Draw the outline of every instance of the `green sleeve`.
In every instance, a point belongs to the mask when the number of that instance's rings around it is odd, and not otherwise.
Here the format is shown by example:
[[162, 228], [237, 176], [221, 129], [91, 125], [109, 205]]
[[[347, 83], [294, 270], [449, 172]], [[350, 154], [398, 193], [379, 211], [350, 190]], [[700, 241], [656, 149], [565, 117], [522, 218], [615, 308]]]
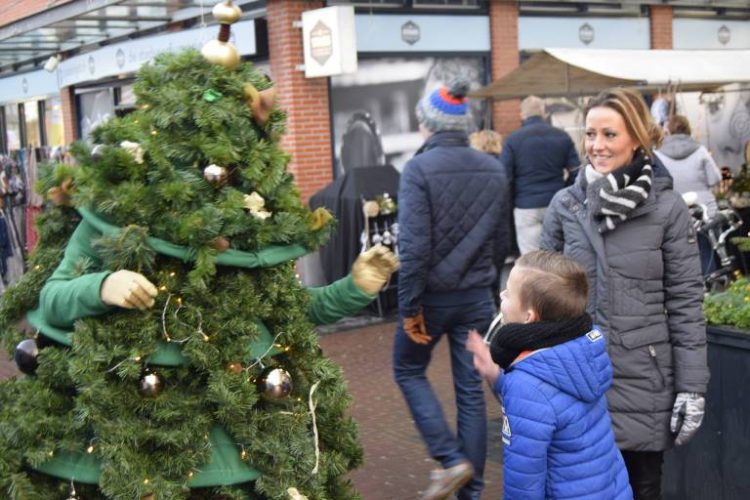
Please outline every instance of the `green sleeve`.
[[355, 285], [351, 275], [349, 275], [327, 286], [308, 289], [312, 297], [308, 313], [310, 320], [315, 324], [319, 325], [332, 323], [346, 316], [353, 315], [371, 302], [378, 295], [369, 295], [362, 291]]
[[66, 247], [63, 259], [44, 286], [40, 295], [40, 310], [45, 320], [51, 325], [62, 328], [70, 328], [78, 318], [103, 314], [112, 308], [100, 300], [100, 289], [103, 281], [111, 271], [95, 272], [81, 274], [81, 269], [97, 270], [101, 268], [101, 261], [92, 248], [91, 241], [101, 235], [88, 222], [82, 221], [74, 232]]

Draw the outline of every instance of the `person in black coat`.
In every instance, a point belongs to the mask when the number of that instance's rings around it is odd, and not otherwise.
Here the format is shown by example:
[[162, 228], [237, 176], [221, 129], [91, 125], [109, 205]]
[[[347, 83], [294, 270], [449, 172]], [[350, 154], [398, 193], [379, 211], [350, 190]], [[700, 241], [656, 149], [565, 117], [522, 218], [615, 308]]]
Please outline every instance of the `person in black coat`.
[[[507, 254], [509, 185], [502, 167], [494, 157], [470, 148], [467, 133], [467, 82], [457, 79], [425, 96], [417, 105], [416, 113], [425, 142], [415, 156], [404, 167], [399, 186], [399, 250], [401, 261], [398, 292], [399, 316], [393, 355], [395, 377], [430, 454], [443, 467], [434, 472], [423, 499], [445, 499], [457, 490], [459, 500], [479, 500], [483, 486], [482, 476], [486, 457], [486, 410], [481, 377], [473, 366], [472, 354], [465, 349], [469, 329], [486, 330], [496, 310], [492, 292]], [[458, 409], [457, 436], [447, 425], [440, 405], [426, 377], [426, 370], [434, 347], [444, 335], [450, 343], [452, 371]]]

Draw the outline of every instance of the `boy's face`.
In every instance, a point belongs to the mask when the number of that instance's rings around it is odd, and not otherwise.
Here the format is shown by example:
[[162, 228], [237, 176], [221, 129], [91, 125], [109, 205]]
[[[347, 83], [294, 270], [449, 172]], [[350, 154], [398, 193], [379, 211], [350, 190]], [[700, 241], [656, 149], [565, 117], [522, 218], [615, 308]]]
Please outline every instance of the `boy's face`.
[[511, 271], [507, 280], [506, 287], [500, 294], [501, 302], [501, 311], [503, 315], [503, 324], [514, 323], [525, 323], [535, 321], [536, 314], [530, 309], [523, 307], [520, 295], [524, 280], [522, 275], [523, 269], [516, 265]]

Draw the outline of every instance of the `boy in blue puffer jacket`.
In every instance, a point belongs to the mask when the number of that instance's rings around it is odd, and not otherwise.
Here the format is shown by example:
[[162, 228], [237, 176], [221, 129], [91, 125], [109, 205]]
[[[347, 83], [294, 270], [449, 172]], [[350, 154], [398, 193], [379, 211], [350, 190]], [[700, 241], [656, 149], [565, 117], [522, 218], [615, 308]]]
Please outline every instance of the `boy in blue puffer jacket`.
[[606, 340], [586, 312], [588, 285], [585, 271], [572, 260], [560, 254], [546, 251], [533, 251], [518, 259], [508, 278], [507, 287], [501, 294], [502, 325], [487, 345], [476, 331], [470, 333], [466, 346], [474, 355], [474, 366], [492, 385], [504, 402], [502, 437], [504, 444], [504, 499], [524, 499], [629, 500], [633, 498], [624, 461], [616, 445], [604, 394], [612, 383], [612, 369], [606, 348]]

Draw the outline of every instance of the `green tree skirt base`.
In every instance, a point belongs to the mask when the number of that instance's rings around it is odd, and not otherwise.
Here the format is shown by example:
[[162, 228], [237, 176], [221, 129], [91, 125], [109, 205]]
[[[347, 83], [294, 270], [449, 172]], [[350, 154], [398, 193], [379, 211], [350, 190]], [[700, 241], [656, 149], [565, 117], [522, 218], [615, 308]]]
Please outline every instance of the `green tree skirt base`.
[[[255, 480], [261, 476], [259, 472], [241, 460], [240, 455], [232, 439], [222, 427], [216, 425], [209, 434], [212, 453], [208, 464], [199, 470], [187, 484], [191, 488], [199, 488], [239, 484]], [[34, 469], [45, 474], [62, 479], [87, 484], [98, 484], [100, 479], [100, 459], [94, 455], [84, 452], [71, 452], [62, 450], [55, 453], [54, 457]]]

